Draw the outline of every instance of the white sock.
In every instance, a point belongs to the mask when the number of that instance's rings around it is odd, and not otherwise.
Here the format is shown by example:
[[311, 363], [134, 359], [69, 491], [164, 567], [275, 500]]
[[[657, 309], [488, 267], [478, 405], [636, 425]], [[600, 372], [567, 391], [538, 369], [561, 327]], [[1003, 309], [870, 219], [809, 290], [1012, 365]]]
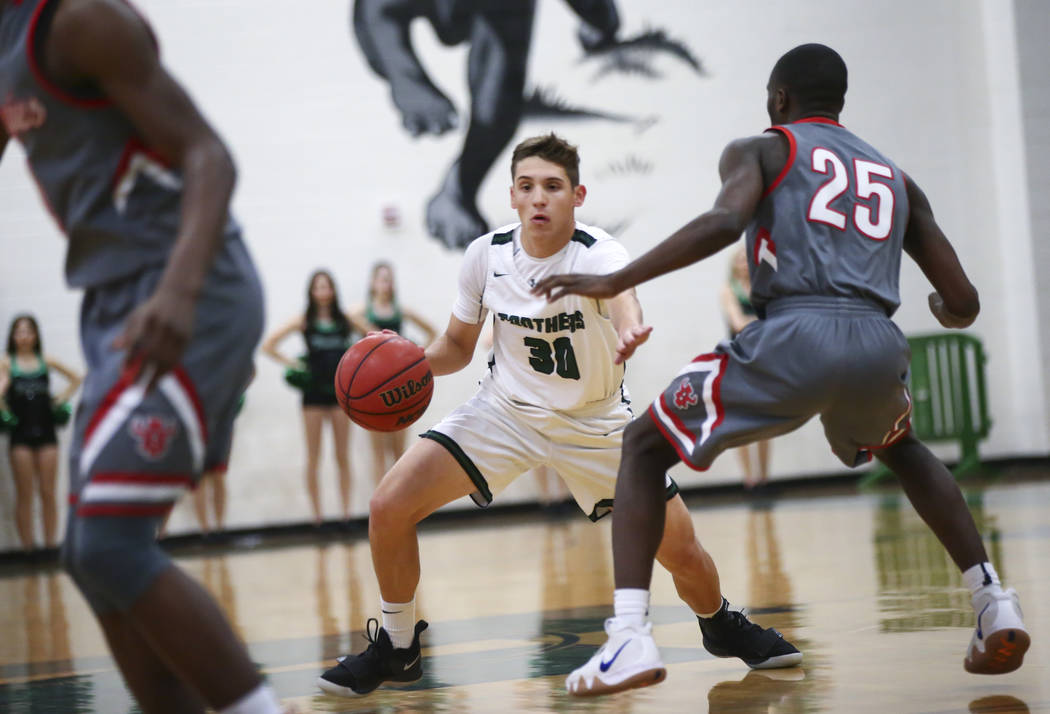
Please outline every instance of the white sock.
[[262, 683], [230, 705], [220, 710], [218, 714], [281, 714], [281, 705], [274, 692], [267, 684]]
[[648, 589], [625, 588], [614, 589], [614, 614], [621, 621], [632, 626], [639, 627], [643, 625], [647, 616], [650, 597], [650, 593]]
[[410, 647], [414, 638], [415, 616], [415, 601], [414, 596], [410, 601], [403, 603], [392, 603], [381, 599], [382, 619], [383, 627], [389, 635], [394, 648], [404, 649]]
[[989, 561], [975, 565], [963, 572], [963, 578], [972, 595], [985, 586], [992, 586], [1001, 587], [1000, 581], [995, 569]]

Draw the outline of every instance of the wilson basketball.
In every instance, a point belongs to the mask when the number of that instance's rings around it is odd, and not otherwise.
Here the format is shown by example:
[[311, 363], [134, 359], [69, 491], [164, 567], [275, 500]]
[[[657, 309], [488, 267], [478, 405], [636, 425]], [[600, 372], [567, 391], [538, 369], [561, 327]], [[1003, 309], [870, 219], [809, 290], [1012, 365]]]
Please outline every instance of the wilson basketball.
[[368, 430], [384, 432], [396, 431], [411, 425], [425, 412], [431, 400], [433, 389], [433, 377], [422, 348], [401, 336], [390, 333], [377, 333], [366, 337], [349, 348], [339, 362], [335, 376], [336, 396], [341, 407], [351, 420]]

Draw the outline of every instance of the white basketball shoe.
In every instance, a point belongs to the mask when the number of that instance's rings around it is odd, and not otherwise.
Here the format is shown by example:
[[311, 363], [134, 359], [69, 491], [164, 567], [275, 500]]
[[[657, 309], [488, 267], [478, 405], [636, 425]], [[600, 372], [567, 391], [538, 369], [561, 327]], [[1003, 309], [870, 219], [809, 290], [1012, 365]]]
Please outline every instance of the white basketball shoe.
[[982, 674], [1002, 674], [1018, 669], [1030, 644], [1030, 637], [1024, 625], [1017, 595], [1013, 588], [1003, 590], [998, 587], [984, 587], [973, 595], [972, 602], [977, 615], [977, 625], [964, 661], [966, 672]]
[[585, 665], [573, 671], [565, 681], [569, 695], [578, 697], [610, 694], [628, 689], [653, 685], [665, 680], [666, 672], [651, 634], [652, 624], [648, 622], [637, 627], [626, 624], [614, 617], [606, 620], [604, 627], [609, 639]]

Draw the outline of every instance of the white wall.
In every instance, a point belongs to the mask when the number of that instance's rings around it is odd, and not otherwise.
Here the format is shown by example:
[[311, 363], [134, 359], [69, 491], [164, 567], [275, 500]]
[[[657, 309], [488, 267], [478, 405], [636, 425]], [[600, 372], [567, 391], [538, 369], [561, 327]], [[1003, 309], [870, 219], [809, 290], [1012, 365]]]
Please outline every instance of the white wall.
[[[1050, 266], [1050, 243], [1045, 239], [1047, 226], [1050, 226], [1050, 204], [1044, 199], [1050, 192], [1050, 124], [1046, 119], [1050, 112], [1050, 77], [1045, 70], [1050, 64], [1050, 48], [1045, 40], [1050, 32], [1050, 7], [1038, 0], [1021, 0], [1015, 4], [1014, 27], [1016, 32], [1021, 111], [1020, 121], [1023, 132], [1024, 165], [1027, 176], [1027, 190], [1025, 196], [1029, 213], [1029, 225], [1032, 230], [1030, 261], [1028, 268], [1034, 283], [1041, 277], [1039, 270]], [[1040, 349], [1035, 352], [1045, 358], [1024, 370], [1037, 373], [1043, 378], [1044, 402], [1050, 410], [1050, 381], [1047, 377], [1045, 357], [1050, 354], [1050, 308], [1050, 290], [1035, 290], [1036, 315], [1031, 324], [1037, 326], [1040, 339]], [[1050, 428], [1044, 419], [1041, 437], [1044, 444]], [[1034, 236], [1043, 236], [1044, 240], [1034, 240]]]
[[[656, 122], [525, 120], [513, 141], [553, 128], [582, 147], [582, 176], [591, 193], [579, 217], [603, 226], [629, 222], [620, 234], [631, 253], [639, 254], [709, 205], [718, 187], [716, 161], [727, 140], [765, 128], [764, 86], [777, 56], [801, 42], [821, 41], [839, 49], [851, 70], [844, 124], [888, 153], [923, 187], [982, 295], [983, 314], [974, 327], [990, 354], [988, 377], [995, 428], [981, 451], [986, 456], [1047, 454], [1047, 392], [1042, 375], [1050, 344], [1044, 325], [1050, 306], [1037, 290], [1036, 267], [1046, 264], [1046, 246], [1032, 241], [1048, 229], [1046, 160], [1025, 166], [1025, 152], [1048, 151], [1045, 125], [1047, 49], [1031, 21], [1046, 23], [1046, 8], [1037, 1], [937, 0], [894, 4], [833, 0], [792, 3], [619, 0], [625, 36], [652, 26], [667, 28], [702, 59], [709, 73], [702, 78], [667, 55], [651, 59], [662, 77], [650, 81], [633, 74], [596, 81], [594, 62], [581, 62], [571, 11], [559, 0], [540, 0], [529, 64], [529, 84], [549, 87], [575, 105]], [[368, 69], [349, 30], [347, 0], [314, 0], [294, 5], [274, 0], [140, 0], [139, 6], [154, 23], [168, 67], [181, 79], [234, 150], [241, 174], [234, 204], [267, 286], [268, 330], [302, 310], [305, 276], [318, 265], [334, 269], [345, 301], [360, 299], [372, 260], [394, 258], [403, 302], [444, 326], [454, 297], [459, 256], [425, 235], [422, 208], [461, 146], [463, 129], [439, 138], [410, 139], [400, 128], [386, 85]], [[77, 299], [61, 282], [63, 241], [41, 206], [17, 146], [10, 146], [0, 170], [0, 320], [5, 328], [13, 312], [31, 308], [42, 321], [47, 350], [74, 364], [81, 363], [76, 338]], [[301, 475], [303, 449], [296, 393], [283, 385], [278, 367], [262, 357], [236, 435], [230, 475], [230, 525], [306, 520], [308, 511]], [[639, 288], [654, 337], [629, 367], [628, 383], [640, 407], [650, 402], [682, 363], [713, 346], [726, 332], [716, 299], [727, 261], [718, 257]], [[773, 445], [773, 473], [779, 477], [842, 471], [815, 424]], [[462, 112], [467, 103], [466, 47], [444, 48], [421, 23], [412, 32], [428, 70]], [[898, 322], [907, 333], [937, 328], [924, 303], [929, 286], [914, 265], [905, 264]], [[465, 372], [438, 380], [433, 406], [418, 425], [424, 429], [469, 395], [483, 367], [480, 358]], [[495, 226], [515, 219], [507, 200], [508, 148], [482, 185], [478, 206]], [[364, 513], [370, 488], [367, 434], [354, 430], [355, 512]], [[675, 472], [686, 485], [737, 480], [739, 464], [727, 455], [707, 473]], [[0, 548], [14, 546], [10, 481], [3, 477]], [[652, 163], [652, 173], [616, 173], [608, 167], [632, 155]], [[334, 472], [327, 457], [324, 474], [326, 511], [336, 515]], [[391, 203], [404, 215], [401, 231], [384, 229], [379, 212]], [[533, 497], [533, 484], [522, 480], [505, 495], [507, 500]], [[193, 528], [188, 507], [175, 513], [173, 531]], [[954, 459], [955, 447], [943, 446], [937, 453]]]

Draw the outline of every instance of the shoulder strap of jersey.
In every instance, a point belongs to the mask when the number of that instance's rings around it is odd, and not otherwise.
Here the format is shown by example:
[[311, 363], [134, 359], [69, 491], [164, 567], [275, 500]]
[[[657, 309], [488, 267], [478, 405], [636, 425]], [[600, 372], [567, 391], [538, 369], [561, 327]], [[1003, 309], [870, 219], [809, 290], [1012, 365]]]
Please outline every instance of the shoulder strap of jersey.
[[767, 132], [777, 132], [782, 134], [789, 142], [789, 155], [784, 165], [778, 175], [769, 186], [767, 186], [762, 195], [763, 199], [774, 191], [786, 176], [791, 169], [795, 161], [797, 152], [797, 142], [794, 133], [788, 127], [781, 125], [777, 125], [764, 130]]

